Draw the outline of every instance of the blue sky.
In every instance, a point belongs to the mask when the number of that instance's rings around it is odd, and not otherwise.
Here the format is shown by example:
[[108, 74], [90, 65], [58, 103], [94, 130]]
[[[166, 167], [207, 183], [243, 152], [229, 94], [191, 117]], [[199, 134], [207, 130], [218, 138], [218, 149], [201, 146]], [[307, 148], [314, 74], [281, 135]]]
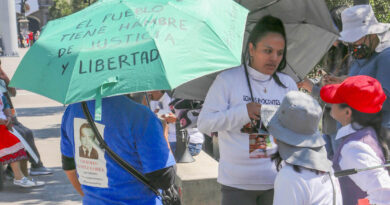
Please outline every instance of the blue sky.
[[[26, 12], [26, 15], [28, 15], [35, 12], [35, 11], [39, 10], [38, 0], [27, 0], [26, 3], [30, 5], [30, 11]], [[16, 4], [15, 6], [16, 12], [20, 13], [20, 4], [21, 0], [15, 0]]]

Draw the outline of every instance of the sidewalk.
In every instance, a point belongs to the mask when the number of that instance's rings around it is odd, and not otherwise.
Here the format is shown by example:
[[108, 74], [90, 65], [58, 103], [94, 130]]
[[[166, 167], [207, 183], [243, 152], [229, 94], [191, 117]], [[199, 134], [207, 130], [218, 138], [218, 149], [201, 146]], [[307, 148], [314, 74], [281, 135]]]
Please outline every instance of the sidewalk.
[[[4, 185], [4, 189], [0, 193], [0, 204], [57, 204], [76, 205], [81, 204], [81, 198], [68, 181], [61, 167], [60, 138], [60, 126], [62, 114], [65, 109], [63, 105], [47, 98], [24, 90], [17, 90], [17, 96], [12, 99], [17, 112], [19, 121], [29, 128], [33, 130], [35, 138], [35, 142], [41, 155], [42, 161], [46, 167], [53, 169], [53, 175], [39, 176], [33, 178], [46, 182], [45, 186], [37, 188], [20, 188], [13, 185], [11, 181], [7, 181]], [[3, 68], [11, 79], [20, 61], [28, 49], [19, 49], [19, 57], [0, 57]]]

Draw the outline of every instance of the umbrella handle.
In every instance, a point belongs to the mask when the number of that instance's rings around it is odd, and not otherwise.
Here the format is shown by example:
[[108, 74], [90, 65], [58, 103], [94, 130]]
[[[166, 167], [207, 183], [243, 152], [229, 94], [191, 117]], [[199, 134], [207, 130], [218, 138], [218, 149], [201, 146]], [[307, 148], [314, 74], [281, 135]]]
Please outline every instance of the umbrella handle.
[[94, 116], [95, 120], [100, 121], [101, 121], [102, 105], [102, 98], [104, 90], [106, 87], [114, 85], [119, 82], [119, 77], [117, 76], [112, 76], [114, 77], [110, 77], [101, 84], [98, 89], [95, 98], [95, 114]]

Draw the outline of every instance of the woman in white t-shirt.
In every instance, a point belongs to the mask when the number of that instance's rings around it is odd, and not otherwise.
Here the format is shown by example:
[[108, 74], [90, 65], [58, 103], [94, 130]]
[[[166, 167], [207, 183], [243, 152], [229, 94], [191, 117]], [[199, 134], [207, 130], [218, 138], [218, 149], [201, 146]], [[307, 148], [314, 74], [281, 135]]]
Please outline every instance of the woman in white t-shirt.
[[332, 170], [332, 163], [327, 157], [327, 153], [325, 147], [326, 143], [318, 129], [318, 125], [322, 115], [322, 110], [318, 102], [308, 95], [298, 91], [292, 91], [287, 94], [279, 108], [267, 106], [262, 106], [261, 111], [261, 117], [268, 130], [275, 138], [278, 144], [278, 151], [273, 157], [279, 171], [276, 177], [275, 184], [274, 205], [342, 205], [342, 198], [340, 188], [338, 181], [334, 176], [330, 174]]
[[255, 26], [249, 36], [245, 61], [249, 63], [225, 71], [218, 75], [209, 90], [198, 119], [198, 130], [209, 135], [213, 132], [218, 132], [218, 139], [220, 155], [218, 181], [222, 186], [222, 205], [239, 204], [253, 204], [257, 202], [262, 205], [271, 205], [273, 197], [273, 186], [276, 174], [276, 169], [270, 158], [277, 148], [272, 136], [263, 135], [265, 147], [263, 155], [250, 156], [251, 151], [259, 148], [256, 144], [258, 127], [254, 124], [260, 125], [259, 118], [261, 104], [279, 105], [287, 92], [291, 90], [297, 90], [296, 83], [288, 76], [280, 72], [286, 67], [286, 36], [283, 24], [280, 19], [270, 16], [264, 16]]

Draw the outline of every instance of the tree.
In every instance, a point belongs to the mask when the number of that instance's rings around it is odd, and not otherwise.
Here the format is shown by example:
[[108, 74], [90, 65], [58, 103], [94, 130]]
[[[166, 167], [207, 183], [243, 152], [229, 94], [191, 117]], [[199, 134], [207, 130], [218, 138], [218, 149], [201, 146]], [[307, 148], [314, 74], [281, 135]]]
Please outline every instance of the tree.
[[371, 4], [375, 12], [375, 14], [379, 22], [386, 23], [390, 23], [390, 1], [388, 0], [370, 0], [370, 4]]
[[76, 12], [83, 9], [88, 6], [89, 6], [89, 2], [91, 4], [97, 1], [95, 0], [71, 0], [71, 2], [72, 12]]
[[[345, 5], [348, 6], [352, 6], [355, 4], [359, 4], [364, 3], [369, 1], [369, 2], [373, 8], [376, 17], [379, 22], [386, 23], [390, 23], [390, 1], [388, 0], [325, 0], [329, 10], [336, 7]], [[309, 78], [314, 78], [319, 77], [318, 72], [318, 70], [323, 68], [324, 66], [325, 61], [323, 61], [327, 58], [325, 56], [315, 67], [308, 75]]]
[[368, 4], [369, 4], [369, 0], [353, 0], [353, 4], [355, 5]]
[[50, 7], [49, 12], [50, 19], [54, 19], [69, 15], [83, 9], [88, 6], [90, 2], [91, 4], [97, 1], [98, 0], [53, 0], [53, 5]]
[[[379, 22], [386, 23], [390, 23], [390, 4], [389, 0], [369, 0], [370, 5], [371, 4], [374, 10], [376, 17], [377, 18]], [[350, 6], [352, 6], [357, 3], [363, 2], [367, 2], [368, 0], [326, 0], [329, 9], [331, 9], [337, 6], [345, 5]]]
[[53, 4], [49, 9], [49, 16], [51, 20], [63, 17], [64, 16], [66, 16], [72, 13], [72, 10], [68, 2], [69, 1], [63, 0], [53, 0]]

